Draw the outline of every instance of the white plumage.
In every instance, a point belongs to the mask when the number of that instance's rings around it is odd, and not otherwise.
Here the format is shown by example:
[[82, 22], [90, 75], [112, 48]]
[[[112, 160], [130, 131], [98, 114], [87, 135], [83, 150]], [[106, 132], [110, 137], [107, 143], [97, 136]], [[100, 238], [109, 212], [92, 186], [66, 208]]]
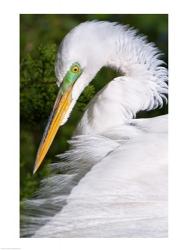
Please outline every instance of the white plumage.
[[135, 119], [136, 113], [142, 110], [150, 110], [162, 106], [167, 94], [167, 69], [162, 66], [163, 61], [159, 59], [159, 52], [155, 45], [146, 41], [145, 37], [140, 36], [132, 29], [115, 23], [94, 21], [83, 23], [72, 30], [65, 38], [60, 46], [55, 69], [58, 82], [61, 82], [71, 64], [75, 62], [79, 62], [84, 71], [75, 84], [73, 91], [73, 101], [66, 115], [67, 120], [76, 101], [83, 90], [103, 66], [113, 67], [120, 72], [121, 76], [108, 83], [92, 100], [83, 116], [71, 141], [71, 150], [60, 156], [62, 162], [53, 165], [54, 169], [62, 171], [66, 170], [66, 174], [58, 174], [43, 181], [43, 184], [37, 198], [26, 202], [27, 210], [24, 218], [26, 222], [22, 227], [21, 236], [44, 237], [167, 237], [167, 116], [145, 119]]

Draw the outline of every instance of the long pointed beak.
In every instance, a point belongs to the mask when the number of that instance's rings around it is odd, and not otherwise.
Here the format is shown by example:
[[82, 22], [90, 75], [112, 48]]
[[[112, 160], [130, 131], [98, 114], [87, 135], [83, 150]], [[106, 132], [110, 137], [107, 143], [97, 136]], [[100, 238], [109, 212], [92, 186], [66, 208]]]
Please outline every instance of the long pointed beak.
[[57, 132], [67, 112], [72, 100], [72, 86], [68, 88], [64, 94], [62, 92], [62, 88], [60, 88], [59, 92], [56, 99], [53, 109], [51, 113], [40, 144], [37, 154], [34, 167], [33, 174], [37, 171], [41, 164], [49, 148], [50, 147]]

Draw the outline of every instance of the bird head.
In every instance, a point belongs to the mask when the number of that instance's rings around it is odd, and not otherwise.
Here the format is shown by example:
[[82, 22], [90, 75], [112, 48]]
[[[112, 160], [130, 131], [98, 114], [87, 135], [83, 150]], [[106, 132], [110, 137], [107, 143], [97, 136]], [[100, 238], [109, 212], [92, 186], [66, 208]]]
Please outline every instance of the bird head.
[[34, 169], [34, 174], [40, 166], [60, 126], [66, 122], [77, 100], [84, 89], [91, 81], [102, 66], [106, 64], [106, 56], [110, 54], [107, 52], [105, 56], [106, 48], [105, 34], [103, 32], [103, 28], [100, 22], [86, 22], [79, 25], [66, 35], [59, 48], [56, 61], [55, 70], [57, 80], [57, 84], [59, 87], [59, 91], [46, 127], [37, 154]]

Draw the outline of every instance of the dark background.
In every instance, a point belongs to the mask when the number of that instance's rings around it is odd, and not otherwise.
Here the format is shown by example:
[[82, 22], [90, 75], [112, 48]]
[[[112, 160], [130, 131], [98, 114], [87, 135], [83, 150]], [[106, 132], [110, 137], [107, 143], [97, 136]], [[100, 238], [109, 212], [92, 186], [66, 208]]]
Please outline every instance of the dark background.
[[[97, 91], [103, 87], [108, 82], [118, 74], [112, 70], [104, 68], [99, 72], [94, 80], [85, 90], [74, 109], [70, 119], [64, 126], [60, 128], [52, 145], [43, 163], [41, 168], [34, 176], [32, 175], [33, 167], [38, 146], [55, 99], [58, 89], [55, 83], [54, 64], [57, 50], [60, 43], [64, 36], [74, 27], [80, 23], [89, 20], [99, 20], [116, 21], [122, 24], [128, 24], [134, 27], [147, 36], [149, 41], [154, 42], [164, 54], [163, 59], [167, 64], [168, 53], [167, 49], [168, 41], [168, 16], [163, 14], [135, 14], [131, 15], [125, 14], [121, 15], [107, 14], [93, 14], [71, 15], [58, 15], [48, 14], [44, 15], [36, 14], [22, 14], [20, 17], [20, 196], [21, 200], [33, 196], [39, 185], [40, 180], [46, 176], [50, 176], [50, 169], [47, 164], [58, 160], [54, 156], [63, 152], [68, 149], [68, 145], [67, 141], [71, 136], [87, 104]], [[167, 104], [161, 109], [149, 112], [140, 112], [137, 117], [149, 117], [167, 113]]]

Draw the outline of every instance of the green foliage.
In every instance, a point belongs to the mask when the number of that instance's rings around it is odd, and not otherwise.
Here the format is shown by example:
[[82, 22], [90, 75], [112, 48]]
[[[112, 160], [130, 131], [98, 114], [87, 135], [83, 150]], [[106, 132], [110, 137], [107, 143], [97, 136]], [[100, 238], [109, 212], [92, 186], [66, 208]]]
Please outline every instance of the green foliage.
[[20, 194], [20, 198], [23, 199], [27, 196], [27, 198], [33, 196], [39, 185], [39, 181], [42, 177], [51, 175], [50, 174], [50, 169], [45, 167], [34, 177], [32, 173], [33, 168], [36, 149], [35, 136], [36, 138], [35, 129], [27, 128], [22, 125], [21, 127], [20, 136], [21, 143], [20, 148], [20, 187], [21, 185]]
[[21, 62], [21, 74], [20, 81], [21, 79], [20, 92], [20, 109], [21, 119], [23, 122], [29, 120], [31, 123], [41, 121], [47, 117], [51, 108], [57, 92], [57, 88], [54, 84], [56, 80], [54, 76], [54, 66], [56, 51], [56, 44], [49, 44], [44, 46], [42, 45], [39, 46], [35, 53], [35, 55], [29, 54], [26, 55]]
[[77, 104], [77, 108], [81, 111], [83, 111], [81, 112], [85, 111], [86, 107], [89, 102], [93, 97], [95, 93], [95, 87], [92, 85], [88, 85], [85, 89], [84, 91], [80, 97]]

